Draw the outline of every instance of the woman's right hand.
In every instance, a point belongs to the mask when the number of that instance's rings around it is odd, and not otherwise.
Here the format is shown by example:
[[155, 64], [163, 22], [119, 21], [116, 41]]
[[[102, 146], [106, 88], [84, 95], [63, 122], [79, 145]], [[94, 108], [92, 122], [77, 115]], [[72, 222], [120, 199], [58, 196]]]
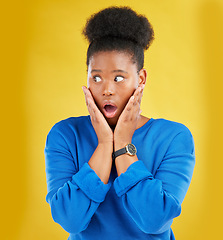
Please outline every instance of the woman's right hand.
[[84, 86], [82, 88], [84, 92], [85, 96], [85, 99], [89, 114], [90, 114], [92, 124], [97, 135], [98, 139], [98, 144], [107, 143], [112, 143], [113, 145], [113, 133], [111, 129], [103, 115], [96, 105], [92, 95], [89, 89]]
[[83, 86], [83, 90], [85, 95], [86, 104], [91, 118], [91, 121], [95, 131], [98, 138], [98, 145], [88, 163], [89, 165], [95, 172], [101, 180], [102, 181], [106, 184], [108, 183], [110, 175], [112, 163], [113, 142], [114, 136], [113, 138], [113, 133], [105, 118], [96, 105], [90, 90]]

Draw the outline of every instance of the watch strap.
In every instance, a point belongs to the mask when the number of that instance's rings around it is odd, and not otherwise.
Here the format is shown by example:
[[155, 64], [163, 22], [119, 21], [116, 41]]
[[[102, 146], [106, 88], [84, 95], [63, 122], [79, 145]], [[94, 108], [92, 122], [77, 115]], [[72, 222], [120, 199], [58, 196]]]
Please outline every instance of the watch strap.
[[118, 150], [112, 153], [112, 158], [113, 160], [117, 157], [126, 153], [127, 153], [126, 147], [123, 148]]

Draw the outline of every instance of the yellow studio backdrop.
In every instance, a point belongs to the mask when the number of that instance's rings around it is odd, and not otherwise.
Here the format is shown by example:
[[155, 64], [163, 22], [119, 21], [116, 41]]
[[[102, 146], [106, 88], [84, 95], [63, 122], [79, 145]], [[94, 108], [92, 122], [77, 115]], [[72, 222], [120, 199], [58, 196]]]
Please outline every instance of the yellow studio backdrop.
[[148, 71], [148, 81], [145, 90], [142, 104], [143, 114], [149, 117], [158, 118], [165, 118], [183, 123], [190, 129], [194, 137], [196, 149], [196, 165], [191, 185], [183, 204], [181, 216], [175, 219], [172, 226], [177, 240], [200, 239], [219, 239], [221, 235], [223, 209], [222, 204], [222, 170], [223, 166], [222, 155], [223, 143], [222, 139], [223, 131], [222, 120], [223, 94], [223, 72], [222, 68], [223, 56], [223, 0], [147, 0], [137, 1], [87, 0], [83, 1], [67, 0], [49, 0], [23, 1], [10, 1], [2, 7], [1, 22], [1, 51], [2, 59], [1, 68], [1, 205], [1, 228], [0, 239], [9, 240], [58, 240], [67, 239], [68, 235], [61, 227], [52, 220], [49, 206], [44, 199], [47, 193], [46, 184], [44, 150], [46, 136], [52, 126], [57, 122], [68, 117], [88, 114], [81, 87], [86, 84], [86, 57], [87, 43], [81, 34], [82, 29], [87, 18], [93, 13], [103, 8], [113, 5], [128, 5], [138, 12], [146, 15], [153, 25], [155, 33], [155, 40], [150, 49], [146, 52], [145, 67]]

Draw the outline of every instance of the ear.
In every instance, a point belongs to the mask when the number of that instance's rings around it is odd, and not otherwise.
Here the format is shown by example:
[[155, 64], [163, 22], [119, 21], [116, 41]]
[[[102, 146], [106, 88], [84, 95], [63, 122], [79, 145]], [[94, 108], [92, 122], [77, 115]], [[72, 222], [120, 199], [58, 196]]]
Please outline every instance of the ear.
[[146, 69], [142, 68], [139, 72], [139, 79], [137, 80], [139, 80], [138, 84], [139, 86], [143, 84], [144, 86], [146, 83], [147, 77], [147, 73]]

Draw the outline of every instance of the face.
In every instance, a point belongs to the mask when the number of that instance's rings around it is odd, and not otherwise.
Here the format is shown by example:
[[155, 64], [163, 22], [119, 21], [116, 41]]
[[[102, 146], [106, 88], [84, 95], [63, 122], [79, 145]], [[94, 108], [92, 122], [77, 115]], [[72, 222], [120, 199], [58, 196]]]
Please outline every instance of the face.
[[146, 73], [145, 69], [140, 70], [140, 72], [137, 72], [137, 65], [132, 62], [131, 55], [125, 52], [109, 51], [105, 52], [99, 52], [94, 54], [90, 59], [88, 67], [88, 87], [92, 94], [96, 104], [106, 119], [110, 126], [115, 126], [117, 122], [119, 117], [126, 105], [129, 99], [133, 94], [137, 87], [141, 84], [145, 84], [146, 78]]

